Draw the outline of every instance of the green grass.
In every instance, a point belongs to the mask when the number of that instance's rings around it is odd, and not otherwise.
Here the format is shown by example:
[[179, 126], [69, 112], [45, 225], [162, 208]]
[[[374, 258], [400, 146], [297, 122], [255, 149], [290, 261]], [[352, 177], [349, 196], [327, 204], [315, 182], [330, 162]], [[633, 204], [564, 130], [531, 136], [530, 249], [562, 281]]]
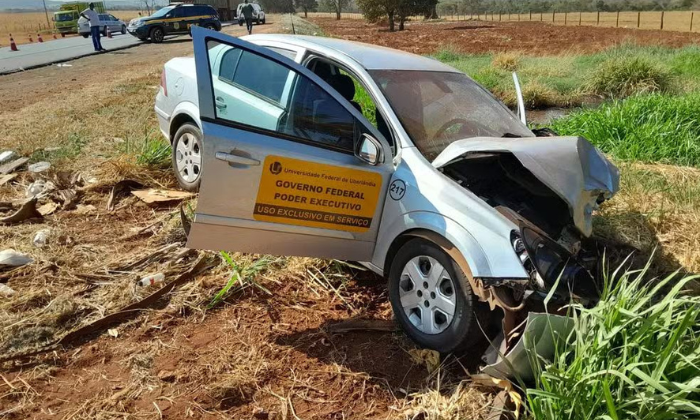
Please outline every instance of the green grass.
[[700, 297], [687, 296], [681, 290], [693, 277], [679, 278], [673, 274], [654, 285], [647, 284], [645, 270], [622, 273], [617, 282], [606, 281], [601, 302], [592, 309], [574, 304], [571, 311], [575, 325], [570, 338], [571, 345], [558, 347], [552, 360], [539, 372], [534, 386], [526, 390], [526, 397], [531, 416], [537, 419], [683, 419], [698, 418], [700, 413], [700, 331], [697, 326], [700, 321]]
[[278, 268], [283, 259], [270, 256], [262, 256], [251, 261], [244, 258], [238, 259], [226, 252], [221, 251], [220, 255], [232, 271], [230, 276], [226, 284], [212, 299], [208, 306], [211, 309], [219, 304], [231, 293], [236, 290], [241, 290], [247, 287], [254, 287], [269, 295], [272, 293], [259, 282], [258, 277], [270, 269]]
[[602, 150], [619, 160], [647, 162], [655, 162], [700, 167], [700, 92], [677, 96], [656, 94], [635, 96], [622, 101], [614, 101], [593, 109], [575, 111], [565, 117], [553, 121], [552, 128], [562, 135], [579, 135], [585, 137]]
[[144, 129], [143, 134], [136, 136], [127, 138], [122, 147], [121, 152], [128, 155], [132, 155], [135, 157], [137, 164], [153, 168], [166, 168], [170, 166], [172, 149], [169, 143], [165, 141], [159, 131], [151, 129]]
[[86, 136], [85, 136], [80, 133], [70, 133], [64, 141], [52, 147], [36, 150], [30, 157], [31, 162], [46, 161], [56, 163], [66, 159], [75, 159], [89, 142]]
[[616, 98], [622, 98], [642, 93], [667, 92], [671, 90], [671, 75], [668, 69], [645, 58], [639, 57], [627, 57], [620, 59], [609, 59], [600, 65], [592, 74], [590, 84], [591, 92], [607, 97]]
[[[576, 106], [589, 101], [590, 95], [598, 93], [594, 87], [595, 75], [608, 68], [608, 78], [636, 81], [630, 77], [645, 79], [648, 73], [640, 72], [637, 63], [644, 63], [658, 75], [654, 80], [664, 79], [661, 90], [676, 90], [682, 93], [695, 91], [700, 88], [700, 46], [689, 46], [681, 48], [672, 48], [656, 46], [646, 47], [629, 44], [624, 44], [594, 54], [551, 56], [535, 56], [521, 55], [517, 61], [517, 71], [525, 91], [529, 85], [543, 86], [552, 91], [545, 102], [530, 102], [530, 107], [535, 108], [553, 105], [560, 106]], [[453, 47], [448, 47], [435, 53], [434, 57], [466, 73], [488, 89], [510, 106], [515, 105], [515, 95], [510, 71], [505, 69], [500, 59], [503, 54], [461, 54]], [[622, 63], [625, 65], [615, 67], [610, 63]], [[639, 92], [633, 89], [621, 95]], [[610, 74], [610, 66], [614, 72]]]

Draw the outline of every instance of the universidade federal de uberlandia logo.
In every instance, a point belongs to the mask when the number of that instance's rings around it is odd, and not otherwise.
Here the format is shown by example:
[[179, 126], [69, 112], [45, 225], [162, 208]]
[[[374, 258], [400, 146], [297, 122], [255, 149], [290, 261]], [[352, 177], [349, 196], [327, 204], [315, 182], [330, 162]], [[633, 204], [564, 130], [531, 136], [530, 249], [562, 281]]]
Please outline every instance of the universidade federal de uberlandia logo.
[[282, 170], [282, 166], [280, 162], [278, 161], [274, 161], [276, 162], [271, 163], [269, 168], [271, 173], [275, 175], [278, 175]]

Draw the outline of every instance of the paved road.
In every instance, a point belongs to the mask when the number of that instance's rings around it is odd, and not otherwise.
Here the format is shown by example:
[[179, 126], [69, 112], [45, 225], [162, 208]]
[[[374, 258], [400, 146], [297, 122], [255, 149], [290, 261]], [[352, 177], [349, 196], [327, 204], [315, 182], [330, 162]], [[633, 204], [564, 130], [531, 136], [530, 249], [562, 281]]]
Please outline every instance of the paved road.
[[[48, 41], [42, 43], [24, 44], [18, 46], [19, 51], [15, 52], [11, 51], [9, 47], [0, 48], [0, 74], [10, 73], [18, 71], [73, 59], [88, 55], [94, 54], [91, 37], [86, 39], [80, 36]], [[108, 50], [125, 48], [136, 45], [142, 42], [131, 35], [116, 34], [110, 39], [102, 36], [102, 46]]]

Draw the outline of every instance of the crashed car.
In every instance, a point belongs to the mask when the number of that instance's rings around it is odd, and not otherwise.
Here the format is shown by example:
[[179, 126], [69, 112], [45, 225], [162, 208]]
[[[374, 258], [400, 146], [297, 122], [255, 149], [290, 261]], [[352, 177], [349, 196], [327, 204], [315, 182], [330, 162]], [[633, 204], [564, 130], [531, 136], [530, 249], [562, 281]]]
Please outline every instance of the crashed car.
[[[397, 321], [417, 344], [445, 353], [468, 349], [482, 338], [481, 323], [489, 313], [506, 314], [504, 325], [512, 325], [518, 312], [547, 295], [595, 301], [597, 294], [594, 272], [596, 255], [585, 247], [592, 233], [592, 212], [618, 190], [619, 172], [602, 153], [581, 137], [536, 137], [516, 115], [465, 74], [433, 59], [386, 48], [330, 38], [283, 35], [256, 35], [241, 39], [193, 27], [196, 84], [201, 125], [203, 169], [198, 203], [187, 246], [194, 248], [363, 261], [365, 266], [388, 279], [390, 299]], [[360, 87], [371, 99], [358, 104]]]

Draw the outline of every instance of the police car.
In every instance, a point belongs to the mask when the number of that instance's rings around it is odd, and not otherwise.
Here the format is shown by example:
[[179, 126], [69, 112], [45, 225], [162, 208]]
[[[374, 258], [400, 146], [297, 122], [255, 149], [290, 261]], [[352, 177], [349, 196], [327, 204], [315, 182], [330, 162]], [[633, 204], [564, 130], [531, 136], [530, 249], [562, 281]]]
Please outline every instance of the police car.
[[190, 32], [192, 26], [199, 26], [217, 31], [221, 31], [221, 23], [217, 13], [214, 8], [209, 5], [195, 4], [179, 4], [167, 6], [161, 9], [150, 16], [134, 19], [129, 24], [127, 31], [132, 35], [142, 40], [150, 39], [153, 43], [161, 43], [166, 35], [175, 34], [186, 34]]

